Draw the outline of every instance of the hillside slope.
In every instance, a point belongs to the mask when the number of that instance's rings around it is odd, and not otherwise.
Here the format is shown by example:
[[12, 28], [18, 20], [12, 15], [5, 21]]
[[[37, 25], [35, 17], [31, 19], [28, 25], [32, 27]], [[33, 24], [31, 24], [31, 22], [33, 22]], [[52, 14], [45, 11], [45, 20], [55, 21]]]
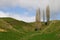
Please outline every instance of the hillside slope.
[[49, 24], [52, 24], [48, 26], [44, 29], [42, 29], [44, 30], [40, 32], [42, 33], [38, 33], [34, 35], [29, 37], [28, 40], [60, 40], [60, 21], [58, 20], [59, 21], [55, 20], [57, 21], [53, 21]]
[[0, 40], [60, 40], [60, 20], [52, 21], [51, 21], [49, 25], [45, 26], [43, 24], [42, 28], [43, 26], [43, 29], [39, 31], [34, 31], [35, 26], [34, 28], [35, 24], [34, 26], [35, 23], [28, 23], [21, 21], [15, 20], [17, 19], [9, 18], [0, 18]]
[[[28, 33], [26, 32], [30, 32], [32, 30], [32, 26], [29, 24], [25, 22], [16, 20], [17, 19], [9, 18], [0, 18], [0, 40], [18, 40], [22, 37]], [[3, 31], [2, 32], [2, 30], [3, 30]]]
[[[18, 30], [22, 31], [28, 31], [26, 30], [30, 31], [32, 29], [32, 25], [31, 25], [28, 23], [21, 21], [15, 20], [17, 19], [9, 18], [0, 18], [0, 20], [4, 20], [5, 22], [10, 24], [12, 26]], [[24, 30], [22, 30], [22, 29], [23, 29]]]

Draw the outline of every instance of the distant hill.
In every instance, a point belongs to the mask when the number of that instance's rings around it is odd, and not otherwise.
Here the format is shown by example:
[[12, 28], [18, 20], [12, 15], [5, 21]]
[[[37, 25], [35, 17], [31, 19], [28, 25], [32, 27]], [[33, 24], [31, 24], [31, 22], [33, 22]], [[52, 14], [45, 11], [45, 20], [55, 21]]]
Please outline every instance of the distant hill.
[[[22, 22], [24, 21], [19, 21], [15, 19], [11, 18], [0, 18], [0, 24], [1, 22], [0, 26], [2, 26], [0, 28], [4, 25], [3, 29], [4, 28], [6, 28], [7, 27], [7, 29], [10, 24], [12, 27], [17, 29], [17, 30], [24, 31], [28, 30], [28, 31], [33, 29], [30, 28], [33, 28], [31, 24], [30, 23]], [[22, 29], [23, 29], [24, 30], [22, 30]], [[5, 26], [6, 26], [6, 27], [5, 27]]]
[[[15, 19], [11, 18], [0, 18], [0, 40], [60, 40], [60, 20], [56, 20], [50, 21], [50, 24], [48, 25], [42, 25], [42, 30], [38, 31], [33, 30], [35, 29], [35, 22], [29, 23], [27, 23], [23, 21], [19, 21]], [[43, 21], [42, 23], [44, 24]]]

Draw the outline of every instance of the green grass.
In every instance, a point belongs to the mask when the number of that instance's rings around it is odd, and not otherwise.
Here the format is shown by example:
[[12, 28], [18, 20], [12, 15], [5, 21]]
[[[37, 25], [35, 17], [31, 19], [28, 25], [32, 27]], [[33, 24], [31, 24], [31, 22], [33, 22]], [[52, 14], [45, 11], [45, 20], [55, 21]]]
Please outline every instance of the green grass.
[[20, 36], [24, 34], [20, 34], [16, 32], [1, 32], [0, 35], [0, 40], [18, 40], [23, 36]]
[[35, 36], [28, 40], [59, 40], [56, 35], [55, 33], [52, 33], [48, 34], [44, 34]]
[[47, 29], [41, 34], [40, 34], [33, 36], [30, 38], [27, 39], [30, 40], [60, 40], [60, 21], [56, 21], [56, 23], [53, 22], [51, 26], [49, 26], [51, 27]]
[[[60, 40], [60, 20], [53, 21], [53, 23], [50, 26], [48, 25], [48, 26], [46, 26], [44, 25], [42, 26], [42, 30], [39, 31], [34, 31], [34, 28], [35, 28], [35, 22], [32, 22], [32, 23], [27, 23], [22, 21], [18, 21], [19, 20], [13, 19], [13, 18], [0, 18], [0, 28], [5, 29], [7, 30], [7, 32], [0, 32], [0, 40], [22, 40], [23, 39], [23, 40]], [[17, 31], [15, 31], [13, 29], [9, 29], [12, 26], [13, 28], [16, 29]], [[46, 30], [43, 29], [47, 28]], [[49, 27], [48, 29], [47, 27]], [[17, 31], [19, 31], [18, 33]], [[22, 34], [21, 32], [23, 32]], [[51, 21], [50, 21], [51, 24]], [[11, 25], [11, 26], [8, 25]], [[43, 32], [42, 31], [43, 31]], [[42, 34], [41, 34], [42, 33]], [[33, 36], [32, 36], [33, 35]]]

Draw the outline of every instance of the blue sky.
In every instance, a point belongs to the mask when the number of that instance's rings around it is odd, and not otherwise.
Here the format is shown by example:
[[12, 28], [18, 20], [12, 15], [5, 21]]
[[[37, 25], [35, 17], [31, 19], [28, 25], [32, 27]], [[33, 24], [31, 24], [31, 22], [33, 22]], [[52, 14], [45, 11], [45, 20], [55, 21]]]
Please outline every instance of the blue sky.
[[60, 0], [0, 0], [0, 17], [11, 17], [17, 19], [17, 20], [21, 20], [27, 22], [34, 22], [35, 20], [36, 9], [39, 8], [40, 8], [41, 12], [41, 21], [43, 19], [42, 14], [43, 10], [46, 11], [46, 8], [49, 4], [50, 10], [50, 17], [51, 15], [50, 19], [54, 20], [55, 19], [60, 20]]

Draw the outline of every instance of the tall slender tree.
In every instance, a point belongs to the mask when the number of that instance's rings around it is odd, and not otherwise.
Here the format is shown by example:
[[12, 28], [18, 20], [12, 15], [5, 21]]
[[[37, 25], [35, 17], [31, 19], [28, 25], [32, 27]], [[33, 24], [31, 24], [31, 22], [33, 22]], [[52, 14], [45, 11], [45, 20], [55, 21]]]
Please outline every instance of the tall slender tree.
[[37, 30], [40, 29], [41, 25], [41, 21], [40, 14], [40, 9], [39, 7], [36, 11], [36, 28]]
[[40, 22], [40, 9], [37, 9], [36, 12], [36, 22]]
[[46, 12], [47, 24], [49, 24], [50, 15], [50, 11], [49, 6], [47, 6], [46, 11]]
[[43, 9], [43, 22], [45, 22], [45, 14]]

